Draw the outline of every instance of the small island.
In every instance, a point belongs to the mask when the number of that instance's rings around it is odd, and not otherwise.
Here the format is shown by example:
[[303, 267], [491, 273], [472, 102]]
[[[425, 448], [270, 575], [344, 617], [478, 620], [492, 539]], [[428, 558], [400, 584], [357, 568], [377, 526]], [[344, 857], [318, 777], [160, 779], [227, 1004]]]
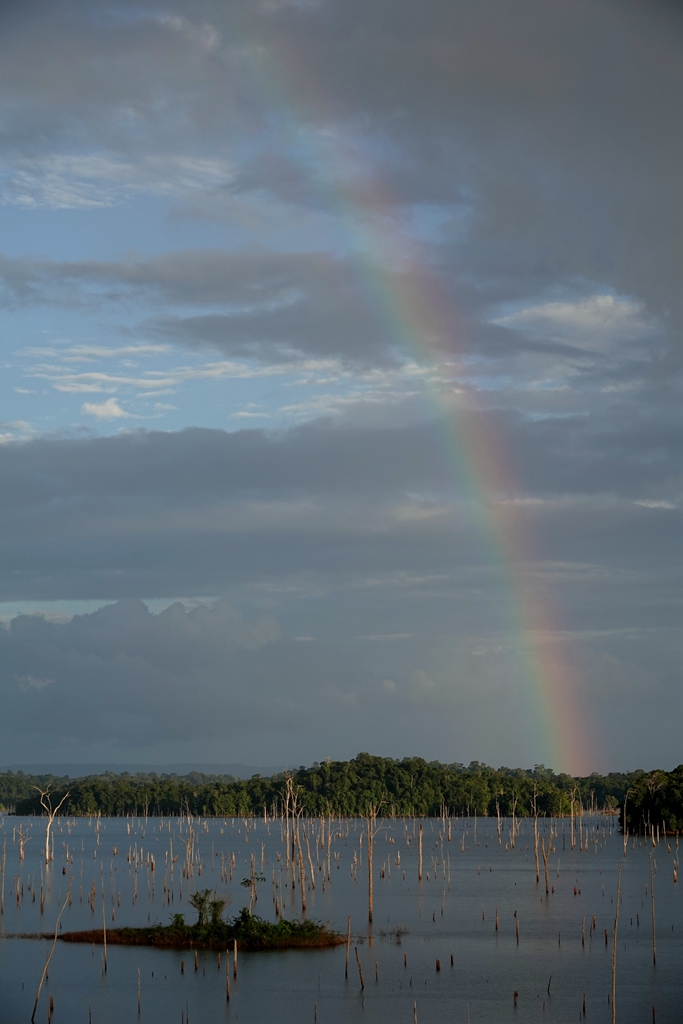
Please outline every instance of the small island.
[[[228, 902], [221, 898], [211, 900], [212, 890], [208, 889], [194, 894], [190, 901], [198, 912], [198, 920], [193, 924], [187, 924], [182, 913], [175, 914], [169, 925], [154, 924], [147, 927], [125, 927], [106, 931], [106, 944], [148, 946], [160, 948], [226, 950], [236, 942], [242, 951], [258, 951], [337, 946], [346, 940], [341, 934], [328, 928], [326, 924], [311, 920], [304, 921], [280, 919], [275, 925], [251, 913], [248, 907], [244, 907], [236, 917], [226, 920], [221, 917]], [[59, 936], [63, 942], [104, 943], [103, 929], [66, 932]]]

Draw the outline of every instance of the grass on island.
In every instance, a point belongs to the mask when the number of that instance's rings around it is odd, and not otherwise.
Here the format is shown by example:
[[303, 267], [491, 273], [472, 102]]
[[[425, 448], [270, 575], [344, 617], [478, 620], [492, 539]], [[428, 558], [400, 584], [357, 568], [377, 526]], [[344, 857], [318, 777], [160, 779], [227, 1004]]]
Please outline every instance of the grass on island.
[[[148, 927], [107, 929], [106, 938], [107, 944], [151, 946], [161, 948], [191, 948], [225, 950], [236, 940], [241, 951], [251, 951], [300, 948], [316, 948], [338, 945], [345, 941], [343, 937], [320, 922], [309, 920], [300, 921], [280, 919], [276, 925], [250, 913], [249, 908], [244, 907], [236, 917], [225, 921], [221, 917], [223, 907], [214, 908], [208, 900], [210, 889], [195, 895], [204, 905], [198, 921], [190, 926], [185, 922], [183, 914], [175, 914], [169, 925], [154, 924]], [[61, 941], [103, 943], [103, 930], [63, 932]], [[224, 905], [224, 901], [218, 900], [212, 902]]]

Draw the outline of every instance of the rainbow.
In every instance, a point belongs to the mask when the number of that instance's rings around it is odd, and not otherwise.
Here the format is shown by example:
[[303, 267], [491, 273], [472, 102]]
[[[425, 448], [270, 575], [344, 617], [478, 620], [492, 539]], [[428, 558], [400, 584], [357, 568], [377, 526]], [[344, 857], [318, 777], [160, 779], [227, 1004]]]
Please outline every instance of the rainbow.
[[[576, 775], [596, 770], [600, 747], [595, 742], [595, 723], [583, 707], [576, 676], [580, 672], [578, 652], [570, 647], [570, 638], [549, 583], [539, 579], [541, 563], [529, 523], [529, 511], [519, 499], [512, 454], [496, 421], [479, 400], [476, 388], [468, 387], [444, 397], [444, 391], [427, 386], [429, 399], [436, 403], [448, 461], [460, 486], [466, 493], [489, 560], [503, 590], [513, 644], [523, 668], [520, 689], [526, 696], [527, 711], [545, 764]], [[271, 109], [275, 97], [284, 127], [299, 150], [314, 189], [322, 190], [356, 259], [359, 280], [375, 310], [379, 312], [400, 349], [421, 364], [443, 363], [442, 336], [449, 338], [449, 365], [460, 363], [458, 313], [438, 284], [416, 242], [396, 227], [399, 204], [392, 202], [385, 182], [379, 182], [367, 159], [338, 135], [311, 131], [303, 133], [293, 113], [317, 107], [313, 121], [325, 121], [319, 114], [325, 101], [325, 83], [304, 78], [311, 65], [304, 54], [270, 52], [256, 56], [258, 80]], [[386, 272], [381, 268], [399, 265], [400, 274]]]

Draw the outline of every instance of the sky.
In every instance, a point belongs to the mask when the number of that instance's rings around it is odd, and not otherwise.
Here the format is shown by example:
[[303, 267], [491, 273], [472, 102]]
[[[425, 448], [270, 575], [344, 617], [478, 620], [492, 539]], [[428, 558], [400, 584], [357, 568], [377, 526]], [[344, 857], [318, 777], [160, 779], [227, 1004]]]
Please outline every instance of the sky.
[[588, 772], [676, 766], [681, 760], [681, 435], [683, 7], [660, 0], [467, 0], [4, 0], [0, 18], [0, 746], [5, 762], [53, 762], [305, 764], [359, 753]]

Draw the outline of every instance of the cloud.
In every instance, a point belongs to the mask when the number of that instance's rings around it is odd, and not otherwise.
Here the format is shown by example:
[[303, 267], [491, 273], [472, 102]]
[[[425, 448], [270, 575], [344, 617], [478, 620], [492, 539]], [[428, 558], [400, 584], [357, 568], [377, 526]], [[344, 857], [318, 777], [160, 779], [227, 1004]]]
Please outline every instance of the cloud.
[[138, 344], [113, 347], [100, 346], [91, 344], [69, 345], [63, 348], [47, 347], [29, 347], [22, 350], [27, 356], [38, 357], [54, 358], [67, 363], [89, 362], [99, 359], [118, 359], [123, 361], [123, 357], [133, 356], [140, 358], [147, 356], [164, 354], [168, 352], [168, 346], [146, 343], [136, 343]]
[[[194, 347], [209, 347], [234, 357], [281, 362], [306, 355], [341, 356], [361, 363], [395, 361], [391, 350], [396, 344], [382, 311], [358, 290], [354, 264], [327, 252], [274, 252], [255, 248], [250, 251], [186, 250], [148, 259], [122, 262], [81, 261], [61, 262], [44, 259], [0, 257], [0, 275], [4, 288], [4, 300], [10, 306], [50, 305], [75, 309], [137, 304], [163, 307], [163, 312], [147, 317], [137, 330], [155, 339], [156, 350], [150, 342], [136, 342], [131, 348], [131, 355], [158, 352], [169, 342]], [[60, 354], [62, 358], [98, 355], [97, 346], [69, 346], [62, 350], [36, 350], [36, 354]], [[199, 311], [183, 315], [168, 313], [168, 307], [194, 307]], [[104, 347], [102, 357], [117, 355]]]
[[[75, 598], [224, 593], [226, 587], [289, 582], [310, 572], [334, 588], [376, 576], [383, 581], [402, 573], [433, 580], [448, 567], [447, 578], [460, 567], [489, 564], [479, 524], [483, 510], [475, 481], [459, 472], [443, 444], [439, 424], [414, 423], [392, 428], [316, 422], [287, 431], [191, 429], [179, 432], [128, 431], [115, 437], [30, 440], [0, 447], [0, 549], [6, 568], [0, 588], [4, 600], [68, 597]], [[670, 569], [670, 553], [679, 529], [678, 427], [665, 414], [644, 433], [639, 424], [619, 417], [593, 422], [590, 418], [529, 420], [519, 416], [462, 412], [458, 429], [476, 436], [484, 427], [515, 449], [519, 474], [514, 489], [501, 477], [498, 516], [509, 517], [536, 539], [536, 558], [554, 563], [587, 562], [651, 574]], [[412, 631], [401, 624], [355, 629], [354, 636]], [[318, 635], [315, 629], [300, 628], [299, 635]], [[449, 587], [435, 580], [428, 588]]]
[[77, 155], [52, 153], [39, 158], [18, 160], [3, 176], [0, 170], [0, 202], [25, 208], [77, 209], [88, 210], [113, 206], [142, 194], [158, 197], [179, 197], [195, 190], [224, 185], [232, 177], [229, 166], [218, 160], [198, 159], [182, 156], [146, 157], [136, 162], [127, 162], [104, 155], [83, 154]]
[[[320, 640], [301, 644], [270, 615], [242, 615], [226, 601], [190, 609], [178, 601], [155, 615], [140, 601], [122, 601], [62, 623], [39, 616], [16, 616], [0, 632], [0, 697], [3, 707], [0, 736], [7, 757], [62, 759], [75, 747], [92, 759], [155, 759], [226, 760], [228, 750], [258, 760], [268, 750], [277, 751], [285, 763], [351, 755], [367, 746], [400, 756], [418, 747], [427, 757], [481, 754], [489, 761], [510, 760], [521, 732], [532, 753], [539, 748], [529, 721], [529, 693], [519, 683], [524, 665], [514, 637], [498, 635], [489, 652], [472, 657], [463, 643], [430, 638], [396, 650], [385, 662], [392, 674], [377, 672], [376, 646]], [[614, 688], [628, 687], [630, 707], [639, 714], [656, 688], [657, 698], [673, 717], [678, 696], [669, 676], [676, 658], [668, 637], [631, 640], [632, 667], [614, 653], [608, 638], [598, 639], [584, 660], [593, 715], [614, 723]], [[658, 731], [656, 764], [668, 764], [675, 754], [675, 731], [667, 727]], [[655, 676], [643, 669], [655, 643], [665, 655]], [[612, 738], [609, 753], [627, 761], [630, 746], [620, 747]], [[628, 716], [621, 710], [623, 734], [628, 735]]]
[[68, 393], [115, 391], [122, 387], [134, 389], [148, 397], [175, 389], [178, 385], [192, 381], [211, 380], [241, 380], [282, 376], [294, 373], [312, 373], [327, 372], [341, 369], [337, 363], [301, 360], [288, 363], [263, 366], [255, 366], [248, 363], [223, 360], [219, 362], [207, 362], [196, 365], [173, 367], [165, 371], [145, 370], [136, 375], [95, 370], [75, 372], [58, 365], [40, 364], [26, 369], [26, 375], [51, 382], [56, 391]]
[[[438, 0], [325, 0], [315, 3], [124, 0], [96, 9], [86, 0], [5, 5], [0, 43], [0, 193], [9, 227], [0, 273], [12, 423], [0, 425], [0, 594], [7, 602], [228, 596], [245, 617], [194, 618], [178, 609], [164, 618], [129, 604], [68, 625], [19, 620], [0, 635], [5, 730], [34, 721], [40, 750], [53, 718], [74, 730], [80, 750], [100, 734], [108, 744], [220, 744], [220, 728], [236, 743], [285, 743], [323, 757], [342, 732], [359, 750], [394, 741], [406, 751], [482, 742], [496, 761], [511, 735], [527, 751], [536, 740], [524, 694], [524, 640], [510, 634], [509, 577], [538, 599], [557, 591], [569, 669], [594, 717], [612, 725], [619, 679], [627, 694], [603, 747], [628, 759], [636, 732], [654, 752], [677, 749], [680, 706], [673, 636], [678, 625], [680, 481], [683, 214], [680, 199], [683, 8], [665, 2]], [[120, 430], [141, 400], [174, 429], [164, 432]], [[80, 404], [109, 438], [72, 433]], [[248, 646], [263, 615], [278, 622]]]
[[31, 424], [24, 420], [17, 420], [4, 423], [0, 421], [0, 445], [7, 444], [16, 441], [24, 441], [34, 436], [36, 432]]
[[[505, 13], [494, 0], [471, 5], [430, 0], [416, 11], [408, 0], [386, 1], [333, 0], [317, 5], [236, 3], [230, 16], [217, 1], [191, 7], [181, 2], [163, 17], [151, 4], [119, 5], [117, 15], [93, 18], [90, 6], [80, 0], [61, 18], [45, 4], [38, 22], [16, 11], [6, 17], [0, 92], [8, 96], [2, 151], [6, 194], [30, 203], [101, 203], [128, 201], [144, 190], [164, 198], [202, 198], [193, 208], [212, 218], [249, 196], [254, 211], [276, 202], [302, 212], [347, 210], [349, 228], [361, 234], [372, 218], [393, 208], [439, 208], [445, 242], [459, 245], [455, 266], [508, 292], [524, 281], [529, 295], [560, 280], [597, 280], [646, 304], [649, 310], [681, 315], [675, 285], [682, 233], [676, 180], [670, 169], [681, 164], [681, 139], [675, 128], [680, 83], [676, 73], [682, 21], [676, 5], [630, 3], [626, 13], [605, 1], [548, 6], [540, 0], [524, 0]], [[468, 209], [464, 245], [462, 220], [455, 212]]]
[[30, 676], [19, 677], [18, 681], [19, 687], [23, 690], [34, 689], [39, 691], [43, 689], [54, 682], [54, 680], [49, 678], [37, 678]]
[[596, 295], [572, 302], [548, 302], [526, 307], [511, 313], [492, 319], [490, 323], [524, 332], [532, 337], [599, 350], [615, 344], [648, 338], [658, 327], [645, 316], [642, 304], [626, 298], [609, 295]]
[[123, 410], [113, 397], [101, 403], [84, 403], [82, 407], [82, 412], [88, 415], [92, 415], [101, 420], [108, 420], [125, 418], [129, 418], [130, 414]]

